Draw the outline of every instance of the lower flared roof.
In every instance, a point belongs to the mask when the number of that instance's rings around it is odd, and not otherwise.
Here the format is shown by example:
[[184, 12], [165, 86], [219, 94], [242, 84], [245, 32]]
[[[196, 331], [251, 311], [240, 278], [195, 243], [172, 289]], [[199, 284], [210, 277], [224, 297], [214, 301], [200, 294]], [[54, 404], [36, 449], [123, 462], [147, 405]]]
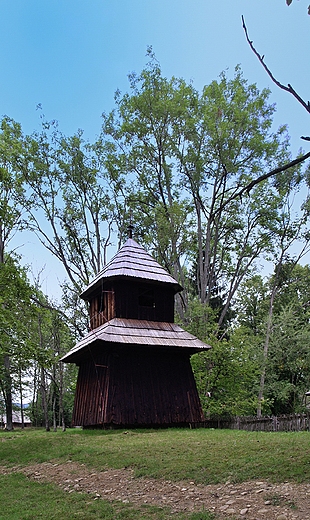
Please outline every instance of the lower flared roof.
[[191, 334], [183, 330], [181, 327], [174, 323], [118, 318], [114, 318], [101, 326], [91, 331], [64, 356], [60, 361], [73, 363], [85, 353], [83, 351], [95, 342], [102, 342], [106, 343], [135, 345], [151, 347], [171, 347], [184, 349], [190, 351], [191, 354], [201, 351], [207, 350], [212, 347], [204, 343]]

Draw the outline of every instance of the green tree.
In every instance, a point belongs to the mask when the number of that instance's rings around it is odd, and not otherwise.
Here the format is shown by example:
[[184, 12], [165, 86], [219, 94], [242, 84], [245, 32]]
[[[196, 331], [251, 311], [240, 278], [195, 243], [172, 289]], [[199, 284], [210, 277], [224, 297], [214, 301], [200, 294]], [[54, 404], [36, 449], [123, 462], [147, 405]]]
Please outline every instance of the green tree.
[[266, 395], [272, 403], [272, 413], [289, 413], [302, 411], [305, 393], [310, 387], [309, 368], [309, 342], [310, 338], [309, 317], [309, 292], [310, 270], [308, 265], [304, 266], [288, 262], [282, 266], [281, 280], [274, 305], [274, 310], [270, 340], [270, 353], [266, 370]]
[[33, 345], [31, 336], [29, 331], [33, 317], [33, 308], [31, 299], [32, 289], [27, 279], [25, 270], [20, 267], [16, 261], [11, 257], [5, 254], [4, 262], [0, 264], [0, 358], [1, 362], [0, 369], [0, 386], [5, 404], [8, 431], [12, 429], [13, 395], [18, 388], [21, 395], [21, 374], [29, 367], [31, 359], [33, 355]]
[[281, 309], [281, 312], [274, 317], [272, 334], [270, 342], [270, 354], [267, 367], [265, 396], [272, 403], [271, 410], [273, 414], [298, 413], [304, 411], [304, 404], [305, 394], [310, 387], [310, 363], [309, 344], [310, 338], [309, 313], [302, 308], [300, 303], [292, 302]]
[[[13, 235], [19, 230], [23, 228], [22, 216], [25, 209], [24, 182], [22, 171], [19, 163], [19, 159], [23, 154], [23, 142], [22, 133], [20, 125], [9, 118], [5, 116], [0, 123], [0, 263], [4, 263], [4, 255], [7, 250], [8, 253], [8, 245]], [[28, 200], [28, 208], [30, 202]]]
[[[269, 308], [267, 318], [265, 335], [264, 339], [263, 358], [258, 399], [257, 415], [260, 417], [262, 412], [262, 404], [264, 397], [265, 378], [268, 360], [269, 344], [272, 332], [273, 322], [274, 308], [277, 296], [281, 288], [288, 271], [292, 270], [305, 253], [309, 251], [310, 239], [308, 229], [308, 223], [309, 215], [307, 205], [303, 204], [299, 214], [295, 216], [294, 196], [292, 200], [292, 190], [287, 188], [296, 183], [299, 187], [300, 176], [292, 175], [285, 183], [282, 187], [286, 193], [281, 213], [277, 221], [275, 221], [276, 226], [275, 230], [275, 234], [278, 239], [274, 250], [274, 273], [271, 279], [269, 299]], [[300, 249], [294, 258], [290, 259], [290, 254], [293, 247], [297, 248], [300, 243]]]
[[[117, 91], [115, 98], [116, 108], [112, 113], [103, 116], [103, 124], [102, 133], [97, 146], [102, 164], [109, 171], [112, 183], [117, 171], [117, 178], [122, 179], [125, 207], [132, 209], [133, 219], [137, 224], [135, 234], [153, 253], [157, 260], [169, 270], [183, 285], [185, 284], [181, 262], [182, 255], [187, 253], [191, 237], [191, 222], [192, 208], [187, 198], [175, 165], [177, 151], [182, 136], [176, 136], [176, 129], [181, 127], [182, 122], [196, 102], [196, 91], [183, 80], [173, 78], [169, 81], [162, 77], [159, 65], [150, 50], [151, 60], [149, 66], [138, 75], [132, 73], [129, 77], [131, 93], [123, 96]], [[121, 236], [125, 233], [129, 220], [129, 210], [120, 223]]]
[[268, 311], [268, 287], [266, 282], [260, 274], [254, 274], [240, 286], [235, 302], [235, 306], [238, 310], [237, 317], [237, 321], [239, 325], [247, 329], [255, 336], [261, 336], [263, 325], [265, 321], [265, 317]]
[[248, 275], [255, 261], [271, 244], [270, 222], [275, 218], [279, 201], [278, 194], [272, 190], [268, 181], [263, 181], [251, 191], [251, 197], [239, 197], [240, 187], [245, 186], [260, 174], [285, 158], [287, 145], [284, 127], [276, 135], [270, 132], [273, 110], [268, 104], [268, 91], [260, 93], [254, 85], [248, 85], [237, 67], [234, 78], [230, 81], [223, 73], [219, 82], [213, 82], [203, 90], [198, 112], [199, 118], [191, 137], [182, 152], [182, 165], [186, 185], [191, 193], [193, 203], [196, 210], [196, 225], [195, 242], [197, 246], [197, 288], [200, 301], [209, 304], [216, 288], [226, 288], [222, 295], [223, 305], [219, 312], [218, 325], [221, 326], [234, 296], [244, 276]]
[[245, 326], [235, 327], [230, 330], [226, 338], [219, 339], [213, 333], [217, 319], [216, 312], [196, 299], [189, 307], [186, 327], [188, 331], [213, 346], [211, 350], [191, 356], [192, 366], [198, 390], [205, 415], [209, 417], [243, 415], [252, 415], [255, 411], [257, 404], [257, 396], [260, 365], [261, 361], [259, 351], [259, 345], [260, 337], [256, 337], [251, 329]]
[[231, 80], [224, 73], [199, 93], [182, 79], [167, 79], [162, 76], [160, 67], [153, 53], [149, 50], [150, 61], [141, 74], [130, 74], [130, 93], [122, 95], [116, 92], [116, 109], [104, 117], [102, 134], [97, 144], [101, 162], [112, 177], [117, 171], [117, 179], [122, 179], [122, 189], [126, 196], [126, 205], [132, 207], [134, 222], [138, 222], [136, 234], [152, 251], [157, 260], [169, 270], [185, 288], [183, 300], [178, 302], [177, 311], [185, 320], [190, 294], [198, 297], [200, 302], [210, 306], [215, 294], [219, 302], [217, 326], [221, 327], [242, 280], [249, 275], [260, 255], [272, 247], [273, 233], [271, 225], [281, 209], [281, 195], [272, 180], [280, 165], [289, 160], [289, 141], [284, 126], [274, 133], [271, 129], [274, 107], [268, 104], [268, 90], [259, 92], [255, 85], [248, 85], [239, 67]]
[[304, 403], [304, 396], [310, 384], [309, 375], [309, 357], [308, 353], [309, 337], [309, 266], [302, 266], [296, 263], [296, 259], [288, 259], [284, 254], [282, 259], [275, 267], [275, 272], [265, 280], [256, 275], [243, 284], [240, 289], [236, 303], [238, 310], [236, 323], [231, 332], [233, 338], [240, 327], [246, 331], [255, 348], [253, 352], [259, 368], [255, 385], [259, 397], [258, 408], [258, 415], [289, 413], [302, 411]]
[[100, 167], [96, 155], [89, 143], [85, 142], [81, 131], [71, 137], [65, 137], [58, 129], [54, 122], [48, 123], [43, 120], [43, 129], [26, 138], [26, 150], [22, 159], [24, 175], [28, 191], [31, 195], [33, 203], [28, 212], [28, 226], [48, 251], [57, 258], [63, 267], [66, 278], [63, 284], [63, 304], [79, 335], [84, 333], [87, 322], [85, 307], [78, 298], [81, 291], [106, 262], [107, 249], [110, 244], [111, 235], [114, 218], [114, 209], [104, 171]]
[[[12, 237], [15, 233], [23, 228], [23, 214], [26, 204], [23, 175], [20, 160], [24, 150], [23, 138], [20, 125], [5, 116], [1, 121], [0, 128], [0, 283], [1, 287], [0, 296], [0, 328], [1, 388], [5, 404], [7, 420], [7, 428], [12, 430], [12, 412], [13, 372], [17, 370], [16, 361], [18, 357], [17, 351], [21, 352], [21, 347], [25, 341], [25, 351], [28, 342], [25, 334], [26, 316], [30, 307], [29, 298], [29, 287], [25, 273], [9, 253], [9, 244]], [[32, 201], [28, 200], [26, 205], [30, 207]], [[24, 359], [21, 354], [19, 360]]]
[[[32, 379], [30, 384], [33, 394], [31, 405], [31, 419], [34, 425], [44, 425], [48, 432], [53, 424], [54, 432], [59, 425], [64, 432], [66, 425], [70, 424], [73, 404], [74, 385], [73, 380], [76, 376], [76, 367], [66, 367], [60, 360], [63, 355], [74, 346], [75, 337], [67, 319], [61, 310], [51, 305], [47, 297], [37, 288], [35, 301], [36, 305], [32, 331], [32, 338], [36, 345], [32, 361]], [[67, 397], [68, 391], [73, 390], [71, 400]]]
[[212, 417], [219, 416], [253, 415], [257, 405], [257, 393], [260, 362], [257, 346], [255, 339], [246, 328], [239, 328], [227, 339], [219, 340], [215, 337], [211, 338], [212, 350], [203, 353], [195, 354], [191, 359], [193, 370], [205, 415]]

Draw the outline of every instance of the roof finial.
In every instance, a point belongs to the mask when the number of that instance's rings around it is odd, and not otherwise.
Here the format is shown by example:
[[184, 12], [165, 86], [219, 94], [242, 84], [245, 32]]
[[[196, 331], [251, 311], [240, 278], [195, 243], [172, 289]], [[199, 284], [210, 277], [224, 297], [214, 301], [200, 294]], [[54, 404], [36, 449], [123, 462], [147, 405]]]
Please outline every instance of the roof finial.
[[132, 223], [132, 209], [130, 209], [130, 222], [128, 226], [128, 238], [132, 239], [134, 227]]

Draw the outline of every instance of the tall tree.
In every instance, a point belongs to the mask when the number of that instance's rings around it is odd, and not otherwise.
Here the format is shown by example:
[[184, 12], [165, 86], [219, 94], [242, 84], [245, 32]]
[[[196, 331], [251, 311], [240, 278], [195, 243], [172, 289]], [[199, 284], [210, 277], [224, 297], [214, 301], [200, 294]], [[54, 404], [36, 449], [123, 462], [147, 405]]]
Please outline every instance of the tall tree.
[[[0, 341], [1, 375], [1, 387], [5, 403], [8, 429], [12, 429], [12, 364], [11, 355], [14, 350], [14, 345], [22, 340], [18, 337], [20, 329], [18, 318], [23, 324], [21, 305], [26, 304], [24, 298], [25, 294], [28, 290], [24, 274], [9, 255], [9, 243], [14, 234], [23, 227], [23, 213], [25, 208], [24, 181], [18, 158], [23, 154], [23, 144], [21, 126], [9, 118], [5, 117], [1, 120], [0, 131], [0, 271], [1, 285], [0, 308], [1, 320]], [[16, 317], [16, 326], [14, 331], [12, 319], [15, 313]]]
[[[292, 269], [307, 252], [309, 252], [310, 240], [308, 228], [309, 213], [307, 205], [303, 203], [301, 208], [297, 215], [295, 215], [294, 198], [295, 193], [292, 189], [293, 184], [299, 186], [300, 179], [299, 175], [293, 175], [285, 179], [285, 183], [280, 189], [284, 190], [285, 195], [281, 213], [275, 222], [276, 226], [274, 231], [277, 238], [274, 251], [274, 263], [275, 267], [270, 289], [269, 306], [263, 350], [263, 361], [262, 365], [258, 398], [257, 416], [260, 417], [262, 413], [262, 402], [264, 397], [264, 393], [266, 370], [268, 360], [269, 346], [272, 331], [274, 307], [277, 295], [283, 282], [283, 275], [288, 266]], [[295, 254], [290, 260], [290, 255]]]
[[107, 249], [110, 243], [114, 214], [108, 184], [105, 178], [105, 172], [101, 170], [91, 146], [83, 140], [82, 131], [69, 138], [62, 135], [55, 124], [44, 122], [42, 132], [28, 136], [26, 140], [27, 150], [23, 157], [23, 169], [28, 191], [34, 202], [28, 213], [28, 225], [48, 251], [55, 256], [63, 267], [67, 280], [63, 285], [64, 293], [64, 303], [78, 332], [83, 333], [87, 320], [84, 308], [80, 302], [79, 295], [82, 289], [105, 264]]
[[309, 271], [309, 266], [296, 265], [292, 262], [287, 262], [283, 267], [280, 287], [275, 300], [269, 356], [267, 365], [265, 389], [265, 395], [270, 404], [272, 414], [299, 413], [305, 410], [305, 393], [310, 389], [309, 368], [309, 337], [310, 332], [309, 323], [309, 297], [308, 293]]
[[[36, 347], [33, 353], [31, 366], [32, 370], [32, 379], [29, 386], [32, 390], [32, 397], [30, 411], [30, 416], [33, 423], [38, 426], [43, 425], [48, 432], [53, 424], [54, 431], [59, 425], [64, 432], [70, 421], [73, 405], [72, 401], [74, 393], [74, 381], [76, 374], [75, 367], [64, 367], [60, 359], [74, 344], [74, 335], [64, 315], [56, 308], [49, 304], [48, 299], [41, 292], [37, 290], [35, 315], [32, 326], [31, 334]], [[70, 398], [66, 395], [69, 391], [72, 394]]]
[[[4, 263], [4, 254], [8, 249], [8, 245], [12, 237], [18, 230], [22, 229], [22, 216], [25, 209], [24, 188], [24, 181], [22, 172], [19, 163], [19, 157], [23, 155], [23, 146], [22, 131], [20, 125], [9, 118], [6, 117], [1, 120], [0, 127], [0, 263]], [[29, 207], [30, 201], [27, 202]]]
[[254, 85], [248, 85], [237, 67], [234, 78], [230, 81], [223, 73], [219, 82], [213, 82], [203, 90], [198, 112], [199, 116], [191, 137], [183, 147], [181, 161], [184, 174], [185, 184], [190, 192], [197, 215], [196, 219], [197, 225], [196, 237], [197, 249], [197, 288], [201, 302], [209, 304], [216, 288], [225, 287], [224, 304], [219, 314], [218, 325], [221, 326], [232, 299], [242, 280], [260, 254], [270, 246], [272, 235], [269, 224], [275, 217], [279, 201], [278, 195], [270, 187], [270, 181], [262, 180], [251, 192], [251, 196], [240, 197], [240, 189], [261, 176], [263, 172], [287, 157], [287, 139], [284, 126], [275, 135], [270, 132], [274, 107], [268, 106], [268, 91], [259, 92]]
[[30, 364], [33, 354], [33, 344], [31, 335], [29, 333], [30, 325], [33, 319], [33, 308], [31, 297], [33, 288], [29, 284], [25, 272], [12, 257], [5, 255], [4, 261], [0, 266], [0, 376], [0, 386], [5, 404], [7, 422], [6, 426], [8, 430], [12, 429], [13, 394], [18, 387], [20, 391], [21, 371], [25, 371]]
[[[153, 53], [149, 50], [150, 61], [140, 75], [130, 74], [130, 94], [116, 94], [116, 108], [111, 114], [104, 115], [102, 136], [100, 140], [101, 162], [111, 174], [116, 171], [126, 183], [127, 203], [132, 206], [134, 220], [139, 223], [136, 233], [186, 289], [190, 286], [187, 272], [195, 265], [196, 293], [202, 303], [209, 305], [216, 292], [221, 290], [222, 305], [218, 315], [218, 327], [222, 325], [232, 300], [243, 278], [248, 275], [259, 255], [271, 246], [273, 234], [270, 225], [281, 205], [281, 196], [272, 183], [272, 177], [278, 170], [278, 165], [289, 160], [287, 133], [283, 126], [274, 134], [271, 130], [274, 107], [268, 104], [268, 91], [259, 92], [255, 85], [248, 85], [238, 67], [232, 80], [222, 73], [219, 81], [214, 81], [199, 94], [192, 85], [181, 79], [167, 79], [162, 76], [160, 67]], [[184, 319], [188, 301], [188, 290], [178, 306], [179, 312]]]
[[[309, 337], [309, 297], [308, 293], [309, 271], [309, 265], [302, 266], [291, 260], [283, 263], [277, 271], [277, 290], [273, 305], [272, 326], [270, 331], [268, 360], [266, 366], [265, 396], [271, 407], [271, 412], [275, 414], [298, 412], [302, 411], [304, 396], [310, 384], [309, 374], [309, 357], [308, 353]], [[275, 284], [275, 274], [271, 278], [272, 288]]]

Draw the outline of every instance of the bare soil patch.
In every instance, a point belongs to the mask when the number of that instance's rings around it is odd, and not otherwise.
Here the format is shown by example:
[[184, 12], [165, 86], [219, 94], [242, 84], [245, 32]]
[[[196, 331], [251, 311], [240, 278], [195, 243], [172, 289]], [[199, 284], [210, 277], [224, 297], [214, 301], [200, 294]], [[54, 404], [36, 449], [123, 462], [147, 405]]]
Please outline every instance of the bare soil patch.
[[102, 499], [127, 503], [156, 505], [162, 507], [167, 507], [173, 512], [191, 512], [205, 510], [216, 513], [217, 518], [258, 520], [262, 519], [289, 520], [297, 519], [310, 520], [310, 484], [296, 484], [292, 483], [272, 484], [268, 482], [254, 481], [237, 484], [226, 483], [221, 485], [198, 485], [193, 482], [175, 482], [145, 478], [135, 478], [133, 470], [129, 469], [98, 471], [91, 471], [85, 466], [67, 460], [65, 464], [49, 463], [38, 464], [22, 468], [0, 468], [1, 474], [17, 471], [24, 473], [28, 478], [41, 482], [51, 482], [55, 483], [68, 493], [86, 493], [96, 500]]

